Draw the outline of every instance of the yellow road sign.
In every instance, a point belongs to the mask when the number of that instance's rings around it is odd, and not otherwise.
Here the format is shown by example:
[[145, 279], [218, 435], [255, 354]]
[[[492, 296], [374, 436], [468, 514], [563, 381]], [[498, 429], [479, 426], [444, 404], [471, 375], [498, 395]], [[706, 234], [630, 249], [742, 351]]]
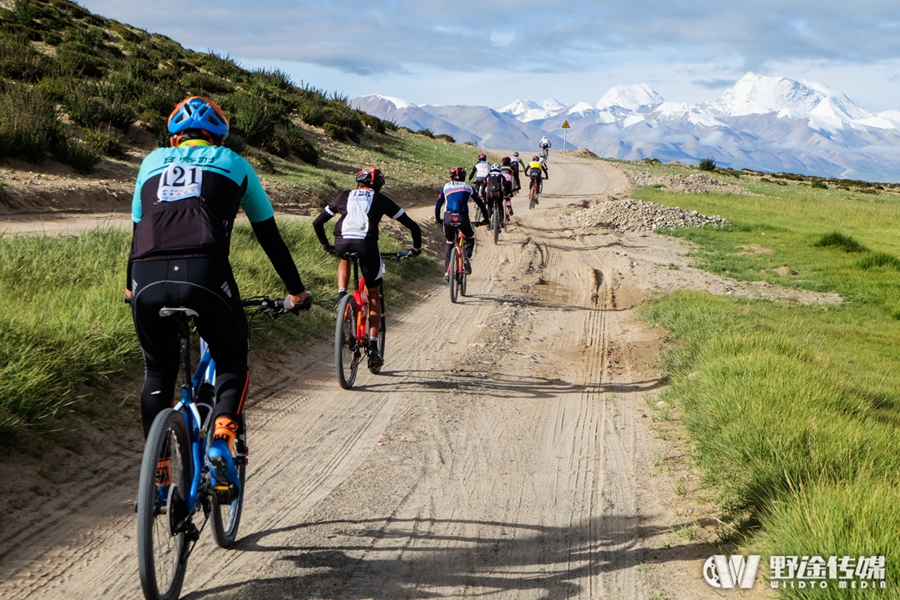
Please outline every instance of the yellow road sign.
[[562, 127], [563, 129], [567, 129], [571, 127], [570, 126], [567, 120], [563, 123]]

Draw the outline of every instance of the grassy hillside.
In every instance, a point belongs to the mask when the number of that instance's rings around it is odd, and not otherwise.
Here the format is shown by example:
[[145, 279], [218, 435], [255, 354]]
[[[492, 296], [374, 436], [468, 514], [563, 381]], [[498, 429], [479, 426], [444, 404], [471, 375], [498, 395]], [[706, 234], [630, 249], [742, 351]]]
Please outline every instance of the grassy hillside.
[[60, 161], [87, 175], [102, 161], [112, 161], [136, 167], [140, 157], [155, 145], [167, 145], [166, 118], [177, 103], [187, 95], [204, 95], [218, 102], [229, 117], [232, 131], [225, 144], [249, 157], [265, 178], [283, 183], [277, 200], [285, 205], [303, 200], [319, 201], [352, 182], [349, 175], [368, 163], [384, 169], [390, 189], [408, 194], [437, 185], [451, 166], [474, 163], [473, 151], [422, 131], [419, 136], [350, 107], [345, 96], [320, 90], [306, 84], [296, 85], [287, 74], [277, 69], [246, 70], [229, 56], [187, 50], [169, 38], [95, 15], [69, 0], [1, 0], [0, 5], [0, 159], [13, 156], [40, 166], [49, 160]]
[[[718, 296], [692, 291], [677, 292], [642, 307], [647, 319], [669, 330], [674, 343], [664, 355], [664, 366], [672, 379], [663, 396], [688, 427], [693, 454], [705, 473], [705, 479], [731, 518], [722, 531], [768, 561], [769, 554], [832, 557], [886, 556], [887, 565], [900, 565], [895, 539], [900, 529], [900, 502], [895, 491], [900, 484], [900, 371], [897, 367], [900, 319], [900, 195], [845, 183], [755, 175], [729, 178], [724, 172], [713, 176], [746, 187], [756, 195], [671, 193], [652, 185], [635, 191], [634, 198], [725, 216], [732, 228], [668, 231], [695, 243], [694, 265], [739, 279], [840, 293], [845, 301], [839, 306], [805, 306]], [[778, 592], [784, 598], [862, 598], [832, 582], [830, 590], [789, 589]], [[888, 568], [888, 590], [877, 592], [880, 598], [900, 598], [896, 568]], [[675, 166], [641, 166], [654, 173], [691, 173]]]

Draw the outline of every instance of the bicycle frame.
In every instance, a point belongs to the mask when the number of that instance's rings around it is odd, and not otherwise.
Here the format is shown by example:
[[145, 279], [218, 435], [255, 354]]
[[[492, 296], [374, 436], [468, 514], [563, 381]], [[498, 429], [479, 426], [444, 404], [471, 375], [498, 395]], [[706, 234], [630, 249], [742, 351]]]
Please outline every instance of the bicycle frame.
[[[215, 362], [212, 358], [207, 344], [200, 338], [201, 357], [193, 376], [189, 378], [188, 373], [191, 373], [190, 344], [190, 325], [187, 315], [179, 318], [180, 357], [182, 380], [182, 392], [180, 400], [174, 409], [182, 414], [190, 436], [191, 445], [192, 471], [192, 479], [186, 503], [192, 515], [198, 511], [205, 491], [201, 489], [207, 469], [205, 459], [207, 450], [208, 438], [207, 433], [214, 410], [214, 405], [194, 402], [200, 387], [204, 383], [215, 384]], [[201, 418], [200, 406], [207, 410], [206, 418]]]
[[465, 247], [465, 242], [466, 238], [462, 232], [459, 224], [451, 224], [450, 226], [457, 230], [457, 234], [454, 244], [457, 250], [457, 265], [448, 264], [447, 269], [445, 274], [449, 276], [451, 275], [451, 269], [453, 269], [453, 273], [458, 274], [462, 273], [464, 267]]

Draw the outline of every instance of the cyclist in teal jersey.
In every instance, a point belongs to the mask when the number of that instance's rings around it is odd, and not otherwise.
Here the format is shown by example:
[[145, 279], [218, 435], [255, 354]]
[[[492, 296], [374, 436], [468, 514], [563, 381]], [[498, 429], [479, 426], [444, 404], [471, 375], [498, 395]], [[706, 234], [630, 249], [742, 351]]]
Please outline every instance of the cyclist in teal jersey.
[[145, 438], [158, 412], [172, 406], [179, 363], [177, 323], [158, 314], [162, 306], [191, 308], [200, 315], [194, 320], [216, 363], [216, 403], [214, 440], [208, 452], [215, 482], [240, 486], [231, 451], [249, 385], [247, 321], [228, 258], [233, 224], [239, 208], [245, 211], [257, 239], [286, 286], [285, 308], [294, 312], [310, 309], [313, 297], [306, 290], [291, 255], [275, 223], [273, 207], [253, 168], [240, 156], [222, 145], [228, 131], [228, 122], [218, 105], [207, 99], [195, 96], [183, 100], [168, 117], [171, 147], [156, 149], [145, 158], [139, 170], [132, 205], [134, 229], [125, 296], [131, 304], [136, 331], [145, 359], [145, 377], [141, 393], [141, 411]]

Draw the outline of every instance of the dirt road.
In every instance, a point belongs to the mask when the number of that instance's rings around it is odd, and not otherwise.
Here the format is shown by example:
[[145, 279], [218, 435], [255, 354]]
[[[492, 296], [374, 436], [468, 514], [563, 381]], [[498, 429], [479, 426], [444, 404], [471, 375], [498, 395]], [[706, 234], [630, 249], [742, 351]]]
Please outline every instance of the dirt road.
[[[608, 164], [555, 153], [540, 205], [530, 212], [519, 197], [514, 221], [495, 247], [481, 229], [468, 294], [459, 304], [451, 304], [446, 285], [428, 284], [425, 298], [409, 310], [389, 314], [386, 367], [380, 377], [361, 371], [355, 390], [343, 392], [336, 383], [328, 343], [270, 369], [256, 368], [252, 403], [247, 409], [251, 451], [244, 516], [238, 542], [232, 550], [219, 550], [205, 531], [189, 563], [183, 598], [197, 599], [494, 597], [505, 598], [718, 598], [701, 576], [702, 563], [717, 550], [705, 542], [714, 524], [694, 494], [695, 486], [673, 437], [663, 442], [647, 401], [662, 384], [653, 366], [661, 334], [638, 322], [630, 307], [653, 292], [691, 284], [692, 269], [666, 270], [665, 264], [686, 262], [677, 243], [649, 233], [618, 236], [602, 230], [567, 230], [552, 215], [629, 190], [623, 174]], [[140, 598], [136, 557], [134, 501], [139, 457], [120, 450], [99, 471], [94, 479], [41, 508], [0, 540], [0, 598]], [[431, 228], [433, 208], [415, 210], [413, 218]]]

